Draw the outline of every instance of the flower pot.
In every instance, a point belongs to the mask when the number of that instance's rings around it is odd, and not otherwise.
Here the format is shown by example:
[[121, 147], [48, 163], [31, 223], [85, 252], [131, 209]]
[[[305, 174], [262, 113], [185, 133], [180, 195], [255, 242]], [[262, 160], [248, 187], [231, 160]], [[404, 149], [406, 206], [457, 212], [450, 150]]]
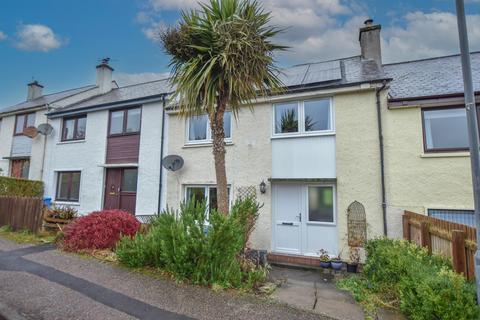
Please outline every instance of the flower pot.
[[357, 273], [358, 265], [359, 264], [348, 264], [347, 262], [347, 272], [352, 273]]
[[331, 262], [329, 261], [320, 261], [320, 266], [323, 268], [330, 268], [331, 264]]
[[341, 270], [343, 265], [343, 262], [338, 260], [332, 260], [331, 263], [332, 269], [337, 270]]

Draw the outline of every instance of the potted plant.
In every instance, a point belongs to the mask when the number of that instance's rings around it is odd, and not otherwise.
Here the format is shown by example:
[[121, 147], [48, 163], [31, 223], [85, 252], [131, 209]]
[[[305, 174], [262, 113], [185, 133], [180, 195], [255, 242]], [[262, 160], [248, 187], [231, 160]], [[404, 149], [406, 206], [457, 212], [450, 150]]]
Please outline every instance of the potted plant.
[[320, 266], [323, 268], [330, 268], [331, 263], [330, 260], [330, 256], [329, 256], [327, 251], [323, 249], [321, 249], [319, 250], [320, 258]]
[[340, 256], [341, 255], [337, 256], [332, 259], [331, 258], [331, 263], [332, 269], [337, 270], [341, 270], [343, 265], [343, 263], [340, 257]]
[[350, 252], [349, 261], [347, 264], [347, 272], [353, 273], [357, 273], [358, 266], [360, 259], [359, 247], [350, 247]]

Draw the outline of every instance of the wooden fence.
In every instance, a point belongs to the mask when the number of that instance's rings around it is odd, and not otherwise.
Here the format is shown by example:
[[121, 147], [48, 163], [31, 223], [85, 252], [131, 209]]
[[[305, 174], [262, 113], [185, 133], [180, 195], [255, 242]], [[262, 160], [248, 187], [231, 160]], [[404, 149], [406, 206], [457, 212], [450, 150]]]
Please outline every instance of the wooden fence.
[[41, 198], [32, 198], [18, 197], [0, 196], [0, 226], [9, 225], [15, 230], [22, 229], [27, 229], [35, 233], [38, 232], [42, 224], [42, 214], [43, 202]]
[[403, 217], [403, 238], [414, 242], [421, 246], [426, 247], [430, 254], [437, 254], [442, 255], [452, 260], [454, 270], [459, 273], [463, 273], [468, 279], [474, 279], [474, 257], [476, 250], [476, 229], [468, 226], [438, 219], [431, 217], [407, 211], [405, 211]]

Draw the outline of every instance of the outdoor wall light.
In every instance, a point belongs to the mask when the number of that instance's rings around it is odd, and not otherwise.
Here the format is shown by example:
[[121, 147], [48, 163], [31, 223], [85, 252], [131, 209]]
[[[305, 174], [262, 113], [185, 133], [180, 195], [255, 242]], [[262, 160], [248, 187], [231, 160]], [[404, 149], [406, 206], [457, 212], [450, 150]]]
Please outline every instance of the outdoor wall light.
[[263, 179], [259, 186], [260, 192], [263, 194], [267, 193], [266, 192], [267, 187], [265, 182], [264, 181]]

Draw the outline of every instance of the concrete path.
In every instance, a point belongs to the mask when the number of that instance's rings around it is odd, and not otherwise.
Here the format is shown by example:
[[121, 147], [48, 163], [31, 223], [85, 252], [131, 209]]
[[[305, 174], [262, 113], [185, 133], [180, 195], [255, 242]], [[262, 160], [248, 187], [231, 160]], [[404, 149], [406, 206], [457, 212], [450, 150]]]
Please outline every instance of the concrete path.
[[364, 315], [363, 310], [353, 299], [349, 294], [336, 288], [332, 280], [332, 275], [323, 273], [323, 270], [308, 270], [274, 267], [269, 276], [275, 281], [283, 283], [275, 292], [273, 298], [290, 305], [312, 311], [319, 314], [338, 319], [353, 320], [364, 320]]
[[0, 238], [0, 318], [15, 319], [116, 319], [271, 319], [329, 319], [321, 315], [292, 308], [284, 304], [226, 292], [215, 292], [210, 289], [187, 285], [177, 284], [170, 280], [158, 279], [98, 261], [60, 252], [48, 245], [36, 246], [22, 246]]

